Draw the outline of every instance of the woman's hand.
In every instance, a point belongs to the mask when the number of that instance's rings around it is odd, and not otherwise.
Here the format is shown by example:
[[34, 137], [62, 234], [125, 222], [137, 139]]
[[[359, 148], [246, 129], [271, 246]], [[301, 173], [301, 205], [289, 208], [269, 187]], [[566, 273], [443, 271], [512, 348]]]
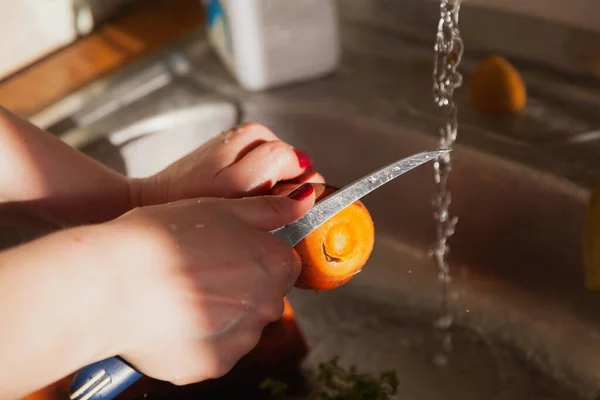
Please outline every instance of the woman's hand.
[[274, 185], [281, 181], [292, 181], [298, 184], [309, 182], [324, 183], [323, 177], [312, 169], [312, 160], [306, 152], [294, 148], [281, 140], [272, 132], [261, 124], [247, 123], [224, 132], [207, 142], [196, 150], [150, 178], [131, 181], [133, 202], [142, 205], [159, 204], [188, 198], [205, 197], [234, 198], [266, 194]]
[[283, 298], [294, 285], [301, 268], [301, 260], [292, 248], [267, 232], [293, 221], [305, 213], [314, 204], [314, 189], [310, 184], [296, 190], [292, 198], [271, 196], [229, 200], [214, 199], [190, 200], [135, 210], [108, 224], [127, 245], [128, 255], [118, 263], [117, 274], [122, 285], [117, 292], [126, 296], [121, 313], [118, 353], [149, 376], [177, 384], [187, 384], [224, 375], [257, 344], [265, 325], [280, 318], [283, 311]]
[[222, 376], [256, 345], [266, 324], [280, 318], [283, 311], [283, 298], [294, 285], [301, 268], [300, 258], [293, 248], [268, 232], [294, 221], [312, 207], [315, 199], [313, 185], [306, 184], [288, 196], [269, 196], [238, 199], [193, 199], [135, 209], [116, 219], [103, 224], [64, 230], [4, 252], [0, 253], [0, 319], [3, 323], [0, 358], [0, 398], [17, 398], [63, 377], [86, 365], [119, 354], [148, 376], [178, 384], [186, 384]]
[[0, 227], [16, 226], [21, 230], [26, 226], [32, 230], [53, 228], [103, 222], [117, 217], [131, 209], [131, 201], [129, 180], [124, 176], [112, 170], [64, 143], [56, 136], [37, 127], [13, 114], [0, 106]]
[[62, 142], [54, 135], [42, 130], [0, 107], [0, 213], [2, 225], [31, 225], [32, 229], [69, 226], [104, 222], [115, 218], [137, 206], [152, 205], [189, 198], [204, 197], [232, 198], [264, 194], [279, 181], [293, 180], [297, 183], [310, 182], [324, 182], [323, 178], [312, 169], [310, 157], [302, 151], [295, 150], [262, 125], [249, 123], [223, 133], [151, 178], [130, 180]]

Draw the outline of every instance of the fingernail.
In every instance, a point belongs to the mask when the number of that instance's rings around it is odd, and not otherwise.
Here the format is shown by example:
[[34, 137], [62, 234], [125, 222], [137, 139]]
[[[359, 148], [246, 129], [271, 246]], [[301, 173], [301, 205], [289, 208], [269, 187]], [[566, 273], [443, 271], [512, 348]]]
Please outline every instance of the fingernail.
[[306, 183], [296, 189], [289, 194], [288, 195], [289, 198], [299, 201], [304, 199], [311, 195], [314, 191], [314, 187], [310, 183]]
[[293, 149], [298, 159], [299, 166], [304, 169], [309, 167], [312, 166], [312, 159], [310, 155], [306, 152], [302, 150], [297, 149]]

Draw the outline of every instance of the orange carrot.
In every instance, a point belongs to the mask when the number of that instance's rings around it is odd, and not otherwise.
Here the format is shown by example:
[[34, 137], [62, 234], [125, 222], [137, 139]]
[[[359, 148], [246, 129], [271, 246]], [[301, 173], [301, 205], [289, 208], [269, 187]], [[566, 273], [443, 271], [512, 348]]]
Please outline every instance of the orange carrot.
[[[294, 247], [299, 254], [303, 263], [302, 271], [295, 286], [302, 289], [329, 290], [338, 287], [348, 282], [361, 270], [368, 260], [372, 252], [374, 244], [374, 224], [370, 214], [362, 202], [357, 201], [339, 213], [309, 235]], [[338, 190], [337, 188], [323, 184], [314, 184], [318, 201]], [[295, 188], [293, 184], [280, 184], [272, 189], [271, 194], [281, 195], [288, 193]]]
[[29, 394], [20, 400], [67, 400], [69, 397], [69, 392], [70, 384], [72, 376], [71, 375], [56, 382]]

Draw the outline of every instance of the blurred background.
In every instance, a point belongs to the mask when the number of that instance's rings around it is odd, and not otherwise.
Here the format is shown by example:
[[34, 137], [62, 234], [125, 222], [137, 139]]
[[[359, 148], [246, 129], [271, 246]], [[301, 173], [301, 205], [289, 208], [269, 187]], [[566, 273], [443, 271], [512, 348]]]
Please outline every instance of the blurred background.
[[[321, 293], [294, 291], [289, 297], [292, 311], [285, 330], [306, 346], [283, 341], [261, 348], [262, 355], [241, 367], [265, 376], [290, 363], [314, 372], [319, 364], [339, 355], [341, 363], [370, 373], [391, 368], [398, 372], [400, 399], [588, 400], [600, 398], [600, 103], [600, 3], [596, 0], [465, 0], [460, 4], [445, 0], [0, 0], [0, 104], [106, 165], [132, 177], [150, 176], [229, 127], [248, 120], [265, 124], [286, 142], [308, 151], [328, 183], [340, 187], [385, 164], [417, 152], [452, 144], [449, 215], [458, 217], [456, 232], [449, 240], [450, 253], [443, 256], [452, 277], [449, 288], [440, 277], [441, 265], [429, 254], [439, 235], [440, 212], [431, 203], [442, 190], [429, 167], [421, 167], [363, 199], [376, 224], [375, 248], [366, 268], [344, 287]], [[197, 398], [206, 387], [176, 388], [146, 383], [125, 397]], [[0, 245], [9, 246], [27, 240], [38, 233], [1, 230]], [[59, 386], [37, 398], [66, 399], [68, 378]], [[453, 88], [436, 104], [433, 91], [435, 85]]]

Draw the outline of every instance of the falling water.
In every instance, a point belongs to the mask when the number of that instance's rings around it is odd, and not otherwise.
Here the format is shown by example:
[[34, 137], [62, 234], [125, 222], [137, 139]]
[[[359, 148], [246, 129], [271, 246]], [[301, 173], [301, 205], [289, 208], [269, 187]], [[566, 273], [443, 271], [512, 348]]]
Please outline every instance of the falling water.
[[[453, 99], [454, 90], [460, 87], [462, 83], [462, 76], [457, 70], [463, 54], [463, 44], [458, 27], [460, 0], [441, 0], [440, 9], [440, 17], [435, 44], [435, 58], [433, 78], [433, 95], [435, 103], [442, 111], [446, 119], [444, 126], [440, 130], [440, 148], [451, 149], [457, 137], [457, 107]], [[438, 298], [440, 306], [438, 318], [435, 323], [435, 327], [440, 336], [442, 344], [442, 352], [434, 356], [434, 364], [441, 366], [447, 363], [447, 353], [451, 351], [452, 343], [450, 329], [453, 319], [449, 305], [449, 293], [452, 280], [447, 259], [449, 251], [448, 239], [453, 235], [458, 218], [451, 216], [449, 209], [451, 201], [451, 195], [447, 185], [448, 179], [451, 169], [451, 156], [449, 152], [438, 158], [434, 164], [434, 176], [437, 187], [437, 191], [433, 201], [434, 213], [434, 218], [436, 222], [436, 240], [431, 252], [437, 266], [439, 287], [438, 292]]]

